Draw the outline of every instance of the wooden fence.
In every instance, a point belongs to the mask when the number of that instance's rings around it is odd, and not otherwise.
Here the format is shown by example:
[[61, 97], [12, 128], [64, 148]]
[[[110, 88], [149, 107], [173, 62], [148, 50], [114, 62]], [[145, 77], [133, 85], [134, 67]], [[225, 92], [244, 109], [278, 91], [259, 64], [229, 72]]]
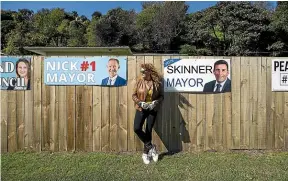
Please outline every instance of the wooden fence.
[[[1, 152], [13, 152], [23, 150], [45, 151], [43, 150], [60, 151], [139, 151], [143, 150], [143, 145], [133, 131], [133, 124], [135, 111], [131, 97], [136, 78], [140, 71], [140, 64], [146, 62], [154, 63], [156, 67], [162, 71], [162, 60], [173, 57], [169, 56], [128, 56], [128, 86], [113, 88], [97, 86], [44, 86], [43, 71], [43, 63], [44, 57], [34, 56], [32, 62], [32, 91], [1, 91]], [[194, 151], [240, 149], [273, 149], [288, 150], [288, 92], [271, 92], [271, 58], [267, 57], [188, 57], [192, 58], [231, 58], [231, 66], [232, 92], [223, 94], [183, 93], [165, 93], [162, 109], [159, 113], [153, 134], [153, 140], [160, 151]]]

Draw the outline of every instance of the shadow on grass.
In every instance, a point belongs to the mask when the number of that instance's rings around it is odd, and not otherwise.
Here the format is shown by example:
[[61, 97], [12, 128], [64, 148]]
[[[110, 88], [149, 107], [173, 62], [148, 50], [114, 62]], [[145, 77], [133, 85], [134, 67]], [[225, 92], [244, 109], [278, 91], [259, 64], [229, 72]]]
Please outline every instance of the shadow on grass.
[[159, 154], [158, 161], [160, 161], [166, 156], [171, 156], [176, 154], [180, 152], [180, 151], [175, 152], [169, 151], [168, 152], [164, 152]]

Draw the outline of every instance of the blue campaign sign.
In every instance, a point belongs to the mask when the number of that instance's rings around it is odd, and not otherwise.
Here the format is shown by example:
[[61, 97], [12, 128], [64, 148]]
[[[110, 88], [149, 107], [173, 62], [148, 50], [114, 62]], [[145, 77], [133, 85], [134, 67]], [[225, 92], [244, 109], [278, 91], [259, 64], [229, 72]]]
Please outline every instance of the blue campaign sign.
[[123, 86], [127, 85], [127, 57], [65, 57], [51, 57], [45, 58], [44, 65], [44, 83], [47, 85], [91, 85], [114, 86]]
[[32, 87], [31, 82], [31, 57], [27, 57], [7, 56], [1, 56], [0, 66], [0, 70], [1, 74], [0, 73], [1, 83], [1, 90], [31, 90]]

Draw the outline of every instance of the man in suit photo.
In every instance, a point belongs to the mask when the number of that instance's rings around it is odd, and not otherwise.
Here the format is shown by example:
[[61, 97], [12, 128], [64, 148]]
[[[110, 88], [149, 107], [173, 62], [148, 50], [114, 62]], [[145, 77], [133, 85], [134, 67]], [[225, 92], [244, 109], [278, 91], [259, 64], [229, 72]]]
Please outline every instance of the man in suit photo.
[[211, 81], [205, 84], [204, 87], [203, 92], [217, 92], [215, 93], [231, 92], [231, 81], [228, 77], [229, 73], [228, 63], [224, 60], [219, 60], [214, 63], [214, 68], [213, 72], [215, 76], [216, 80]]
[[101, 85], [114, 86], [121, 86], [126, 85], [126, 81], [127, 82], [124, 78], [120, 77], [117, 73], [120, 68], [119, 60], [115, 58], [110, 58], [107, 65], [107, 69], [109, 74], [109, 77], [104, 78], [102, 81]]

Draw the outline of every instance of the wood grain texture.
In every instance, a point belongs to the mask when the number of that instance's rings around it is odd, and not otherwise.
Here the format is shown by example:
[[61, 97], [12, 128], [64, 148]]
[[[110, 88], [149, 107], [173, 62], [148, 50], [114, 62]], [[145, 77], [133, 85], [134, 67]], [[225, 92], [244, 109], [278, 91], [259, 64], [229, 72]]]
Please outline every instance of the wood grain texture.
[[[127, 86], [116, 87], [94, 86], [48, 86], [44, 84], [44, 57], [33, 56], [31, 63], [31, 90], [23, 91], [11, 91], [1, 90], [1, 152], [13, 152], [22, 150], [45, 151], [85, 151], [89, 152], [96, 151], [143, 151], [143, 144], [134, 132], [134, 124], [135, 110], [132, 95], [137, 76], [140, 76], [140, 65], [145, 62], [154, 64], [157, 69], [163, 73], [163, 61], [170, 58], [176, 58], [180, 56], [127, 56]], [[171, 151], [175, 152], [182, 151], [201, 151], [231, 149], [247, 149], [288, 150], [288, 97], [287, 92], [271, 91], [272, 86], [271, 73], [271, 57], [231, 57], [231, 70], [232, 92], [220, 94], [207, 94], [191, 92], [165, 92], [161, 109], [158, 114], [153, 133], [153, 143], [157, 145], [157, 149], [161, 152]], [[211, 57], [195, 57], [190, 57], [190, 59]]]
[[134, 70], [137, 70], [137, 60], [136, 56], [129, 56], [128, 59], [128, 73], [127, 92], [127, 116], [128, 122], [127, 129], [128, 129], [127, 133], [128, 139], [127, 137], [128, 143], [128, 151], [135, 151], [136, 149], [135, 141], [134, 124], [134, 119], [136, 110], [134, 107], [134, 103], [132, 99], [132, 95], [133, 91], [137, 78], [137, 72]]

